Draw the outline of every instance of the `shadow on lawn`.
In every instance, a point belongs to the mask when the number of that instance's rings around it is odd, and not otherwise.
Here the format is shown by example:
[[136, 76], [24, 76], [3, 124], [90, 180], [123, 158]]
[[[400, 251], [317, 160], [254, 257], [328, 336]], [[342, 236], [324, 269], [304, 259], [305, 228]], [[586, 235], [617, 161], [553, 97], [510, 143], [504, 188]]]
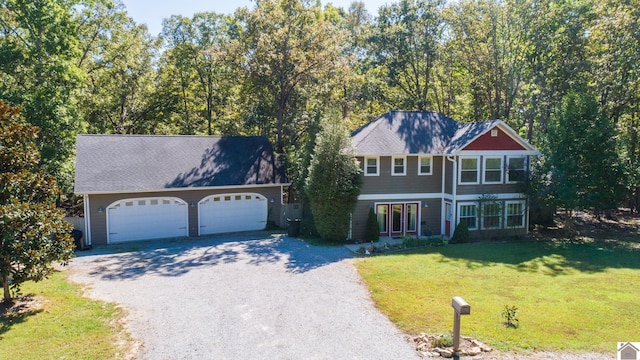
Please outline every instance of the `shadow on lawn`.
[[343, 247], [325, 247], [311, 246], [299, 240], [286, 237], [281, 234], [258, 233], [258, 234], [238, 234], [200, 239], [188, 239], [149, 243], [128, 244], [123, 246], [103, 247], [91, 252], [77, 254], [81, 261], [89, 261], [94, 263], [90, 275], [109, 280], [133, 279], [149, 274], [171, 277], [180, 276], [200, 267], [239, 263], [251, 265], [258, 267], [264, 264], [281, 264], [289, 273], [302, 273], [350, 257], [350, 252]]
[[[20, 296], [15, 298], [13, 303], [0, 302], [0, 335], [8, 332], [14, 325], [24, 322], [28, 318], [42, 312], [44, 310], [34, 305], [35, 301], [33, 295], [29, 294], [29, 295]], [[2, 339], [1, 335], [0, 340]]]
[[640, 249], [636, 246], [629, 246], [627, 242], [613, 243], [600, 241], [579, 243], [567, 242], [535, 241], [526, 241], [522, 242], [494, 243], [478, 243], [462, 245], [454, 245], [442, 248], [438, 250], [443, 257], [441, 262], [464, 261], [469, 269], [490, 266], [497, 264], [503, 264], [523, 272], [539, 272], [551, 276], [557, 276], [580, 272], [593, 273], [605, 271], [611, 268], [619, 268], [640, 269]]

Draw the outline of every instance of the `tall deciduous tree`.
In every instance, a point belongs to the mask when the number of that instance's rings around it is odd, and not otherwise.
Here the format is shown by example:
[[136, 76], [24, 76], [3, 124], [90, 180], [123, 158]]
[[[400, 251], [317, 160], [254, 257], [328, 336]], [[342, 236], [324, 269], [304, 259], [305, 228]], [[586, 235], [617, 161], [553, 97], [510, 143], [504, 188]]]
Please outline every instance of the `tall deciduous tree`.
[[327, 119], [323, 121], [321, 132], [318, 135], [306, 182], [305, 192], [309, 198], [316, 227], [323, 239], [330, 241], [344, 241], [349, 233], [349, 227], [350, 215], [356, 204], [362, 182], [361, 171], [354, 154], [349, 135], [343, 123], [338, 119]]
[[137, 24], [127, 16], [121, 7], [96, 2], [94, 6], [99, 7], [87, 15], [93, 22], [93, 26], [82, 27], [83, 49], [83, 59], [81, 63], [86, 79], [81, 104], [82, 112], [90, 132], [103, 133], [134, 134], [155, 133], [158, 123], [162, 118], [161, 113], [167, 102], [174, 102], [172, 98], [163, 93], [166, 89], [156, 86], [156, 74], [153, 64], [160, 42], [149, 35], [146, 26]]
[[440, 0], [403, 0], [380, 8], [375, 35], [371, 39], [374, 55], [385, 80], [390, 86], [388, 94], [391, 106], [411, 110], [429, 110], [432, 105], [429, 94], [433, 87], [433, 69], [439, 55], [439, 43], [441, 39], [443, 27], [442, 10], [444, 2]]
[[451, 6], [446, 13], [449, 33], [447, 57], [452, 57], [464, 79], [467, 94], [470, 98], [470, 107], [473, 112], [467, 120], [479, 121], [489, 119], [500, 119], [509, 122], [513, 111], [514, 103], [522, 86], [524, 62], [527, 46], [524, 29], [528, 27], [527, 18], [521, 17], [512, 3], [493, 0], [484, 0], [480, 1], [463, 1]]
[[597, 211], [607, 210], [617, 207], [621, 193], [621, 183], [613, 123], [599, 112], [597, 103], [590, 95], [580, 92], [569, 92], [562, 100], [561, 104], [549, 123], [546, 146], [544, 147], [546, 162], [550, 174], [551, 198], [555, 205], [566, 209], [568, 222], [572, 217], [572, 212], [576, 209], [593, 209]]
[[40, 128], [40, 135], [36, 141], [42, 155], [42, 166], [51, 173], [60, 174], [69, 160], [79, 124], [76, 106], [76, 92], [81, 80], [81, 75], [77, 67], [80, 52], [78, 47], [77, 26], [74, 16], [74, 8], [80, 1], [68, 0], [35, 0], [31, 1], [13, 0], [5, 0], [0, 3], [0, 98], [22, 107], [25, 120]]
[[233, 53], [230, 49], [232, 42], [232, 29], [235, 20], [229, 16], [212, 13], [197, 13], [191, 19], [178, 16], [174, 16], [165, 21], [162, 36], [170, 47], [165, 53], [167, 66], [164, 70], [170, 69], [169, 76], [173, 75], [173, 81], [178, 80], [179, 90], [175, 95], [180, 99], [179, 110], [190, 134], [201, 127], [197, 124], [201, 118], [208, 135], [222, 132], [226, 134], [243, 132], [228, 121], [234, 111], [238, 112], [233, 100], [237, 100], [238, 69]]
[[326, 89], [339, 81], [332, 76], [341, 52], [340, 46], [343, 41], [343, 34], [331, 22], [326, 20], [320, 8], [309, 4], [307, 0], [257, 0], [255, 9], [241, 9], [235, 13], [242, 28], [241, 51], [244, 56], [242, 63], [247, 74], [247, 87], [253, 94], [249, 108], [254, 113], [253, 117], [258, 118], [270, 125], [262, 129], [269, 131], [275, 127], [276, 152], [283, 155], [286, 149], [298, 143], [308, 124], [314, 117], [306, 113], [308, 100], [313, 99], [314, 95], [329, 94]]
[[5, 301], [11, 301], [12, 297], [10, 286], [16, 291], [22, 282], [29, 280], [40, 281], [53, 271], [51, 263], [55, 261], [65, 263], [72, 257], [73, 243], [69, 233], [71, 225], [64, 221], [62, 210], [55, 208], [55, 200], [58, 190], [54, 179], [41, 170], [37, 170], [40, 158], [35, 142], [38, 132], [37, 127], [28, 124], [19, 117], [19, 108], [12, 108], [0, 100], [0, 259], [0, 279], [3, 285]]

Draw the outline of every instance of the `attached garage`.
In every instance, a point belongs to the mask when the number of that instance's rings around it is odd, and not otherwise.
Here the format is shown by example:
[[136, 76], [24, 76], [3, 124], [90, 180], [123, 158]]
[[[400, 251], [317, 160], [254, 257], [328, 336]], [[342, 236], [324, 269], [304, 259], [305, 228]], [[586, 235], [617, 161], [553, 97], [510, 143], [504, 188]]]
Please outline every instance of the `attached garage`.
[[178, 136], [142, 135], [77, 135], [75, 193], [84, 196], [85, 238], [87, 245], [102, 245], [131, 241], [183, 237], [265, 229], [267, 222], [281, 225], [283, 187], [291, 184], [268, 139], [261, 136]]
[[171, 197], [155, 197], [151, 198], [123, 199], [116, 202], [107, 207], [107, 242], [110, 244], [138, 240], [178, 237], [188, 237], [188, 208], [187, 203], [180, 199]]
[[251, 231], [265, 229], [268, 215], [268, 201], [264, 196], [254, 193], [236, 193], [234, 194], [222, 194], [209, 196], [205, 198], [198, 203], [199, 225], [199, 235], [214, 234], [241, 231]]

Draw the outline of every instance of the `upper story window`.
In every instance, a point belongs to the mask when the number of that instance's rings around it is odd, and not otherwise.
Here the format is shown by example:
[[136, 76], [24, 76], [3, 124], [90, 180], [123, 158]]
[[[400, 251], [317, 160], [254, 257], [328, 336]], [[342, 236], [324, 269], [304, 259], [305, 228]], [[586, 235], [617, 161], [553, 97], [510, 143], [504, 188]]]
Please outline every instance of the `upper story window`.
[[420, 156], [418, 159], [418, 175], [431, 175], [432, 173], [432, 157], [430, 156]]
[[461, 157], [460, 160], [459, 183], [464, 184], [475, 184], [479, 183], [478, 175], [479, 171], [479, 157]]
[[391, 168], [392, 175], [406, 175], [406, 157], [392, 157], [392, 170]]
[[379, 174], [379, 158], [377, 157], [365, 157], [364, 162], [365, 162], [364, 167], [364, 175], [367, 176], [378, 176]]
[[502, 157], [484, 157], [484, 176], [483, 183], [501, 183], [503, 178]]
[[520, 182], [526, 180], [526, 161], [525, 157], [517, 156], [519, 157], [508, 157], [508, 163], [507, 182], [510, 183]]

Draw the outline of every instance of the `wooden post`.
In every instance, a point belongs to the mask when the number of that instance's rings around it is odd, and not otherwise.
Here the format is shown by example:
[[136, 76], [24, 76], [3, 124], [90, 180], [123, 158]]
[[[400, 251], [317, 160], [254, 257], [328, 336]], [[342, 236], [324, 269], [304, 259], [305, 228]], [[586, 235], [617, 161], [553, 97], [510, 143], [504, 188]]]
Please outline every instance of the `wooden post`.
[[453, 349], [454, 353], [455, 353], [459, 352], [460, 344], [460, 315], [458, 311], [454, 311], [454, 317], [453, 338]]
[[470, 306], [465, 300], [460, 297], [455, 296], [452, 300], [452, 306], [454, 309], [454, 318], [453, 341], [453, 347], [454, 355], [457, 359], [460, 346], [460, 316], [470, 314]]

